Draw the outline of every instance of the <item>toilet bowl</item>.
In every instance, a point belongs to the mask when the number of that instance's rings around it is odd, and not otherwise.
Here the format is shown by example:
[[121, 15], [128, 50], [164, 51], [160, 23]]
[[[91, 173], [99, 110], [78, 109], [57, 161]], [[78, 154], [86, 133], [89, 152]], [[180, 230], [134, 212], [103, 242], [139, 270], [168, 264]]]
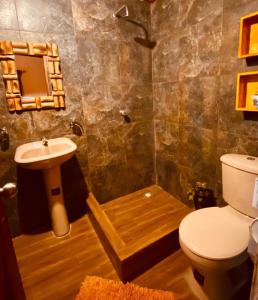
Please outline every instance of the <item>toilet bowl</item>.
[[206, 208], [195, 211], [186, 216], [182, 221], [179, 228], [179, 240], [182, 250], [189, 259], [191, 270], [191, 277], [188, 278], [189, 286], [199, 299], [220, 300], [224, 300], [231, 299], [247, 281], [251, 275], [249, 257], [247, 251], [249, 240], [249, 226], [252, 222], [254, 218], [258, 216], [258, 209], [252, 206], [253, 196], [255, 185], [255, 180], [258, 176], [258, 158], [247, 159], [249, 156], [230, 154], [221, 157], [222, 165], [222, 174], [223, 198], [229, 205], [222, 208], [216, 207]]
[[[181, 248], [190, 261], [192, 266], [193, 278], [199, 285], [208, 299], [229, 299], [239, 288], [245, 284], [248, 278], [249, 266], [247, 262], [248, 256], [247, 249], [249, 238], [249, 226], [252, 222], [252, 218], [241, 214], [229, 206], [222, 208], [215, 207], [198, 210], [185, 217], [180, 226], [179, 231], [179, 239]], [[201, 297], [196, 289], [193, 292], [202, 299], [205, 299], [205, 295]]]

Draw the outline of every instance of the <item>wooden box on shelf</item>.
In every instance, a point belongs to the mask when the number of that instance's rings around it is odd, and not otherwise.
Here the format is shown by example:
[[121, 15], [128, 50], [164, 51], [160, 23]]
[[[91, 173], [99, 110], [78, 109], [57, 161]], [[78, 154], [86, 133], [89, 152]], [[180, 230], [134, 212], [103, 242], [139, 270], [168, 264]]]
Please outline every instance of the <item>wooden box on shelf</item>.
[[236, 103], [236, 110], [241, 111], [249, 111], [258, 112], [258, 71], [253, 72], [239, 73], [237, 77], [237, 84]]
[[241, 18], [240, 21], [240, 29], [239, 42], [239, 46], [238, 57], [241, 58], [246, 58], [256, 56], [258, 56], [258, 12], [257, 12], [250, 14]]

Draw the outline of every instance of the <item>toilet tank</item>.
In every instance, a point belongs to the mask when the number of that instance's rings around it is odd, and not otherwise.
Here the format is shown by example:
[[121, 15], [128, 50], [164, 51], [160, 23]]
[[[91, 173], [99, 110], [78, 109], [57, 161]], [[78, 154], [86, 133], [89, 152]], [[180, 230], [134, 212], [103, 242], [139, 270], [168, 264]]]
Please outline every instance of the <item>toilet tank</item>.
[[253, 198], [255, 190], [255, 183], [257, 178], [257, 185], [258, 183], [258, 158], [245, 155], [235, 154], [226, 154], [221, 157], [222, 167], [222, 181], [223, 197], [226, 202], [232, 207], [242, 213], [251, 217], [256, 218], [258, 217], [258, 204], [256, 209], [252, 206]]

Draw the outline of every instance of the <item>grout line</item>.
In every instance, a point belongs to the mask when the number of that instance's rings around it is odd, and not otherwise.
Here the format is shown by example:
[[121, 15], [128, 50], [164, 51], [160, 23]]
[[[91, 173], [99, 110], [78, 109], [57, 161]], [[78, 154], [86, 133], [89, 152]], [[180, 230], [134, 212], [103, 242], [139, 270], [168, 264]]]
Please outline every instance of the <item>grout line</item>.
[[18, 15], [17, 7], [16, 0], [14, 0], [15, 11], [17, 22], [18, 27], [19, 37], [21, 40], [21, 32], [19, 20]]
[[[154, 94], [154, 84], [153, 80], [154, 76], [153, 59], [153, 51], [155, 51], [154, 48], [151, 52], [151, 80], [152, 98], [152, 103], [153, 121], [153, 138], [154, 148], [153, 146], [154, 152], [153, 158], [154, 168], [154, 183], [157, 184], [158, 184], [157, 163], [157, 153], [156, 149], [157, 144], [156, 142], [157, 140], [156, 135], [155, 116]], [[152, 8], [150, 5], [150, 31], [151, 39], [153, 35], [152, 28]]]
[[73, 35], [76, 40], [76, 27], [74, 15], [74, 5], [73, 1], [70, 1], [71, 9], [71, 13], [73, 28]]

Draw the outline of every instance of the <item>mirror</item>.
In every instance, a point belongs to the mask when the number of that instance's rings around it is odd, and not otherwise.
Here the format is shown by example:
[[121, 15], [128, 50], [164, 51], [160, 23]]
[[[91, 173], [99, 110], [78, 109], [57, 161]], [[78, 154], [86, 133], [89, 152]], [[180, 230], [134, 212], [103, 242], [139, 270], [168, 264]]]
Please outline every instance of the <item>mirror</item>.
[[32, 97], [43, 96], [50, 96], [50, 90], [48, 84], [48, 75], [46, 71], [47, 67], [44, 57], [39, 57], [20, 55], [15, 55], [15, 63], [17, 71], [18, 79], [21, 95], [22, 96]]
[[6, 90], [6, 97], [8, 108], [10, 112], [46, 108], [65, 108], [63, 84], [63, 80], [61, 72], [59, 53], [57, 45], [48, 43], [17, 43], [9, 41], [0, 41], [0, 57], [2, 72]]

